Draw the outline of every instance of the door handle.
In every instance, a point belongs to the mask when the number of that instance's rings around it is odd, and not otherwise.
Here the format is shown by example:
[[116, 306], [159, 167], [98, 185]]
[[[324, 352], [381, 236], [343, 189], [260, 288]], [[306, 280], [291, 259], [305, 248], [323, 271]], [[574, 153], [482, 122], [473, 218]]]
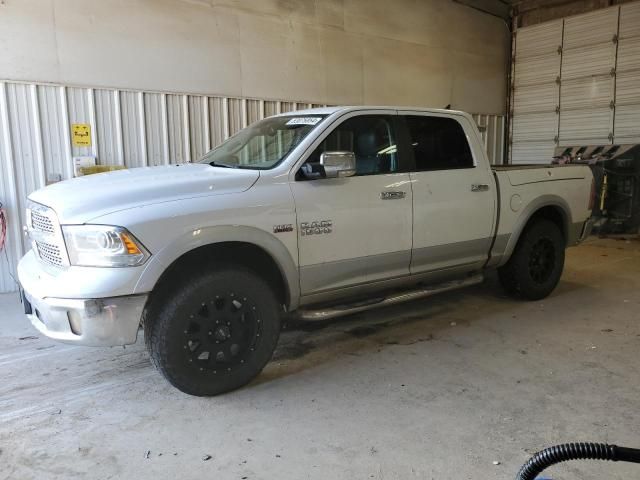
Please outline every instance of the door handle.
[[489, 189], [489, 185], [487, 184], [472, 184], [471, 187], [471, 191], [474, 192], [481, 192], [488, 191]]
[[400, 199], [405, 198], [406, 194], [406, 192], [402, 191], [385, 191], [380, 193], [380, 198], [383, 200], [389, 200]]

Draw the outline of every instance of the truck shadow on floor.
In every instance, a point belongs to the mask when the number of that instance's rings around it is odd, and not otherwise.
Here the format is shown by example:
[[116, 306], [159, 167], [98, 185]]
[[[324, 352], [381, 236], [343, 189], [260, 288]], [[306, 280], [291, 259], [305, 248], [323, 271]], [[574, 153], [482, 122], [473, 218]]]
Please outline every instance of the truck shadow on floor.
[[[448, 338], [454, 328], [468, 327], [476, 322], [500, 316], [510, 316], [516, 320], [524, 305], [533, 304], [543, 305], [543, 302], [524, 302], [507, 296], [498, 284], [497, 278], [490, 276], [482, 284], [461, 290], [445, 293], [429, 298], [354, 314], [331, 320], [311, 323], [293, 320], [288, 321], [282, 333], [272, 360], [259, 377], [249, 385], [257, 385], [292, 375], [333, 361], [342, 356], [361, 356], [375, 353], [392, 346], [405, 346], [434, 341], [452, 341]], [[562, 281], [550, 298], [569, 295], [576, 291], [585, 291], [586, 286], [578, 283]]]

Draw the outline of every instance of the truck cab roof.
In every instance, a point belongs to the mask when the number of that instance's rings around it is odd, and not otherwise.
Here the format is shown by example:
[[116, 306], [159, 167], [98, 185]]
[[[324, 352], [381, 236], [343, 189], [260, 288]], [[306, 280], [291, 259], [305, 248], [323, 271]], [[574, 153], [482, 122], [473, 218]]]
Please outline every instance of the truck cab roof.
[[457, 110], [406, 106], [389, 106], [367, 105], [362, 105], [360, 106], [335, 106], [319, 107], [307, 109], [285, 112], [280, 114], [280, 116], [293, 115], [310, 115], [314, 114], [329, 115], [340, 112], [345, 113], [354, 111], [371, 110], [386, 110], [390, 112], [403, 111], [414, 111], [428, 113], [444, 114], [470, 116], [467, 112]]

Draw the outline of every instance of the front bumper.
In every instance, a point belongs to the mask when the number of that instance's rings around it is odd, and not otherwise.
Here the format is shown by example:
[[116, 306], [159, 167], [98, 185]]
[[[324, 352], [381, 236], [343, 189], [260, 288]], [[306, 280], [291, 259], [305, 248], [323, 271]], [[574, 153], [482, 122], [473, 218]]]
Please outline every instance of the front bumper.
[[583, 241], [590, 235], [592, 231], [594, 226], [595, 220], [592, 216], [584, 223], [578, 242], [582, 242]]
[[23, 290], [23, 300], [26, 314], [34, 327], [42, 334], [53, 339], [66, 343], [89, 346], [117, 346], [135, 343], [143, 309], [147, 299], [147, 295], [143, 295], [98, 299], [68, 299], [48, 298], [42, 299], [33, 297], [28, 291]]
[[135, 343], [142, 314], [148, 294], [128, 295], [133, 289], [130, 285], [135, 273], [135, 269], [87, 269], [71, 268], [49, 273], [30, 251], [19, 263], [18, 272], [26, 315], [37, 330], [45, 336], [66, 343], [91, 346], [115, 346]]

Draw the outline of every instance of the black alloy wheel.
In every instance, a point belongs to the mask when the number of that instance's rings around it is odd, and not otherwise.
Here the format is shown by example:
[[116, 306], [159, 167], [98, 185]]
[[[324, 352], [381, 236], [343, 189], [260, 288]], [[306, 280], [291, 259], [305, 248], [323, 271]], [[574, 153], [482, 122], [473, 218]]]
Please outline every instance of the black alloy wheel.
[[282, 309], [272, 289], [258, 274], [245, 268], [229, 266], [212, 272], [207, 271], [194, 275], [173, 290], [153, 295], [144, 312], [145, 341], [153, 363], [170, 383], [185, 393], [201, 396], [217, 395], [243, 386], [257, 376], [271, 358], [279, 337]]

